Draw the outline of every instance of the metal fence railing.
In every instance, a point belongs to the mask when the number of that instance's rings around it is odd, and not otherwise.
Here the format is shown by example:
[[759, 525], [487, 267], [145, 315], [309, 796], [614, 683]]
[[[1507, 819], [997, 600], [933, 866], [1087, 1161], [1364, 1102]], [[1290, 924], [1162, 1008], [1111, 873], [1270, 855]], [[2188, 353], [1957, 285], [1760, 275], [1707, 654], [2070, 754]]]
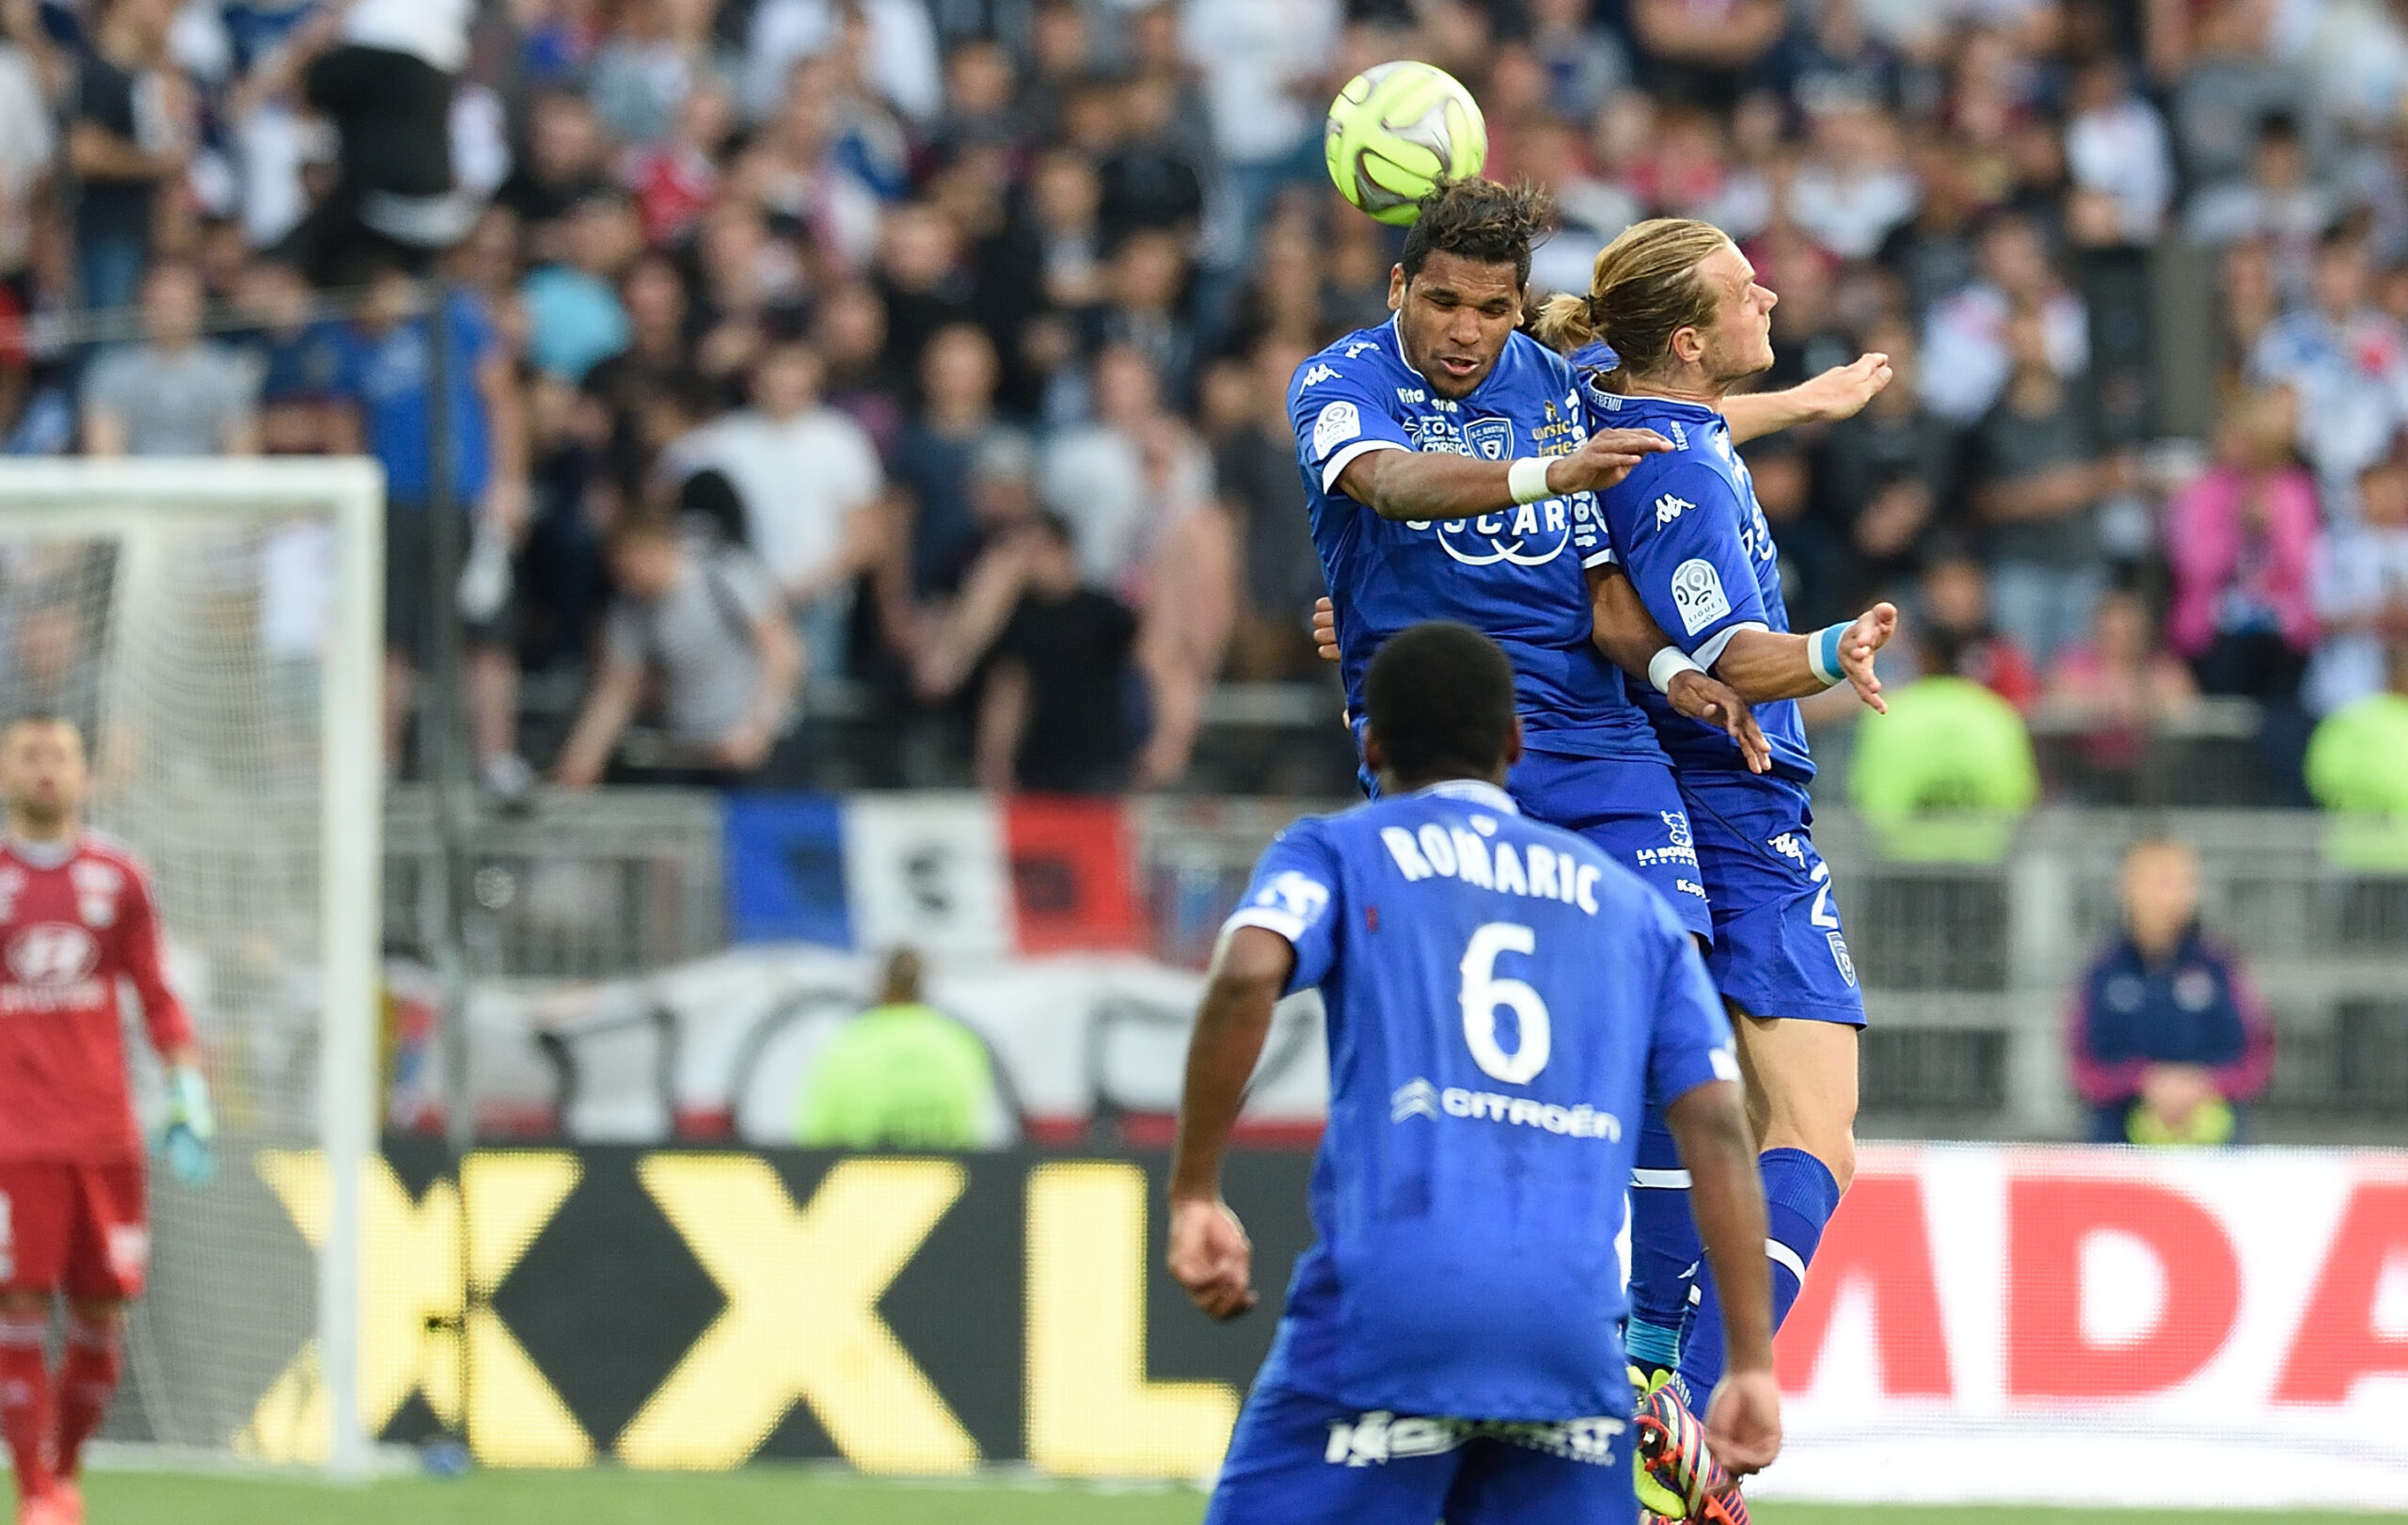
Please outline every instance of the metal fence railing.
[[[2408, 876], [2337, 867], [2324, 855], [2322, 818], [2298, 812], [2138, 812], [2063, 808], [2038, 811], [2019, 827], [2012, 850], [1998, 864], [1901, 863], [1883, 858], [1870, 834], [1846, 812], [1827, 811], [1816, 822], [1873, 1019], [1863, 1045], [1862, 1099], [1868, 1135], [1998, 1137], [2071, 1136], [2082, 1121], [2067, 1075], [2063, 1024], [2068, 989], [2118, 922], [2117, 882], [2123, 848], [2143, 833], [2181, 836], [2201, 851], [2205, 924], [2242, 954], [2277, 1023], [2274, 1086], [2258, 1119], [2258, 1137], [2390, 1139], [2408, 1136]], [[472, 850], [481, 972], [533, 980], [635, 975], [724, 947], [721, 809], [711, 794], [649, 788], [547, 798], [532, 818], [485, 822]], [[1296, 815], [1339, 803], [1163, 795], [1132, 802], [1133, 837], [1155, 955], [1169, 963], [1200, 965], [1261, 848]], [[395, 789], [388, 817], [385, 924], [390, 944], [416, 941], [439, 854], [424, 793]]]

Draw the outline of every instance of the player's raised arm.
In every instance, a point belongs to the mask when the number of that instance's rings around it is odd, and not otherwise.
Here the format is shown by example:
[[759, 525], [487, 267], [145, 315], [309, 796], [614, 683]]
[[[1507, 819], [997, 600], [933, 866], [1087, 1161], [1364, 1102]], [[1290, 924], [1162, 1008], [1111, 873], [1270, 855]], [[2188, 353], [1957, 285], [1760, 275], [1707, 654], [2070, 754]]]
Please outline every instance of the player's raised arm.
[[1608, 488], [1621, 482], [1644, 456], [1670, 449], [1669, 441], [1648, 430], [1608, 430], [1593, 434], [1576, 453], [1564, 456], [1533, 456], [1509, 463], [1397, 448], [1370, 450], [1354, 457], [1335, 478], [1337, 486], [1348, 496], [1388, 519], [1428, 521], [1471, 517], [1510, 506]]
[[1893, 369], [1886, 354], [1869, 353], [1844, 366], [1834, 367], [1797, 386], [1777, 392], [1733, 394], [1723, 398], [1720, 405], [1735, 445], [1810, 423], [1834, 421], [1854, 416], [1892, 382]]

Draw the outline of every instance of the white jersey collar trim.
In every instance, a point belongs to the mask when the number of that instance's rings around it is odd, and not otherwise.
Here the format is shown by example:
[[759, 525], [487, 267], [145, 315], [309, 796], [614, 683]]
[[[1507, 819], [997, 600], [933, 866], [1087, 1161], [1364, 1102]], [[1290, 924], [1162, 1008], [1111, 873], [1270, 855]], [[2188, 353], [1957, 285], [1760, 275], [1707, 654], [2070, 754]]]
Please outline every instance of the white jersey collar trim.
[[1475, 802], [1510, 815], [1519, 815], [1518, 805], [1504, 789], [1481, 780], [1465, 779], [1440, 782], [1414, 791], [1415, 797], [1434, 796]]

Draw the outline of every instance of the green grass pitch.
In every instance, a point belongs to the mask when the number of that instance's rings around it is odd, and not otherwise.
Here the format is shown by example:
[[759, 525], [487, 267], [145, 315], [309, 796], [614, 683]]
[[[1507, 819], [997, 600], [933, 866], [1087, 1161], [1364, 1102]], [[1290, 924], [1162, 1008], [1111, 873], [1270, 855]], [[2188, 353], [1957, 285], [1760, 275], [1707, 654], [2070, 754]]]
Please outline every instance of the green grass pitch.
[[[456, 1481], [398, 1476], [353, 1489], [280, 1477], [124, 1472], [93, 1474], [85, 1486], [90, 1525], [1193, 1525], [1201, 1517], [1202, 1497], [1190, 1490], [1118, 1491], [983, 1481], [955, 1485], [875, 1482], [823, 1469], [760, 1467], [734, 1473], [700, 1476], [600, 1470], [553, 1474], [482, 1472]], [[2020, 1508], [1840, 1507], [1763, 1503], [1752, 1510], [1758, 1525], [2210, 1525], [2237, 1517], [2177, 1512]], [[2385, 1517], [2296, 1512], [2238, 1516], [2247, 1525], [2362, 1525]]]

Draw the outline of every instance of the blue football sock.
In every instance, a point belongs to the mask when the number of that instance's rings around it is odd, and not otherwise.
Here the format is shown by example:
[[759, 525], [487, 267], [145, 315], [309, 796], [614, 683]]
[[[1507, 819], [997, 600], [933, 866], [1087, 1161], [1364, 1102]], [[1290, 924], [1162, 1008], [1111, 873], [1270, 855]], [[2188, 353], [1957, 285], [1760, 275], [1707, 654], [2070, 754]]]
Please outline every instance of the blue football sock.
[[1646, 1112], [1635, 1158], [1631, 1202], [1630, 1313], [1624, 1343], [1632, 1361], [1648, 1370], [1677, 1366], [1681, 1326], [1689, 1302], [1691, 1280], [1701, 1258], [1700, 1240], [1687, 1204], [1687, 1173], [1681, 1164], [1677, 1147], [1658, 1110], [1651, 1106]]
[[[1834, 1177], [1822, 1162], [1803, 1150], [1782, 1148], [1764, 1152], [1759, 1162], [1766, 1202], [1774, 1328], [1777, 1332], [1799, 1293], [1804, 1273], [1842, 1194]], [[1710, 1269], [1702, 1268], [1697, 1279], [1698, 1295], [1683, 1342], [1679, 1374], [1693, 1402], [1703, 1403], [1721, 1375], [1725, 1358], [1725, 1343], [1719, 1297]]]

